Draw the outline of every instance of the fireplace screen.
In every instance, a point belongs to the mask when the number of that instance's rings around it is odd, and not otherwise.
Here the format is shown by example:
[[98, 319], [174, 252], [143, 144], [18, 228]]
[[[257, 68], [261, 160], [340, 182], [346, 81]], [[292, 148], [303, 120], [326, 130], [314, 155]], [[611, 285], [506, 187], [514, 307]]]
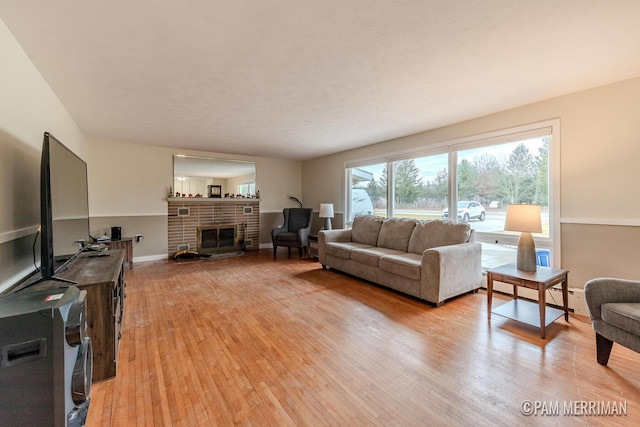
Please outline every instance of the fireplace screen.
[[234, 224], [221, 224], [223, 225], [201, 226], [197, 228], [197, 240], [198, 252], [204, 254], [211, 254], [237, 250], [238, 243], [237, 238], [237, 226]]

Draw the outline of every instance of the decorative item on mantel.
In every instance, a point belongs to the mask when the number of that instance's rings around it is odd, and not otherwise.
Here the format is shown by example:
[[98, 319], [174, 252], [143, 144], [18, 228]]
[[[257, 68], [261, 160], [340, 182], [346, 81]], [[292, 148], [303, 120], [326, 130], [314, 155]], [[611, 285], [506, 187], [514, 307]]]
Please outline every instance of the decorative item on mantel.
[[521, 232], [517, 252], [517, 269], [523, 271], [533, 272], [537, 271], [535, 243], [531, 233], [542, 233], [540, 206], [536, 205], [514, 204], [507, 206], [504, 230]]
[[331, 230], [332, 228], [331, 220], [334, 216], [334, 211], [333, 204], [331, 203], [321, 203], [320, 207], [319, 216], [321, 218], [325, 218], [325, 222], [324, 227], [325, 230]]

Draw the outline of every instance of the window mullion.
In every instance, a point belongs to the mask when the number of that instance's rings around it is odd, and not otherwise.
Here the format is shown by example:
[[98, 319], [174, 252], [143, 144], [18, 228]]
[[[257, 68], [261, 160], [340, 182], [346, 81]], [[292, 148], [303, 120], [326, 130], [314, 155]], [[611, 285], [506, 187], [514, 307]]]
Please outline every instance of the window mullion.
[[449, 186], [448, 193], [449, 197], [448, 198], [449, 221], [454, 222], [458, 222], [457, 215], [458, 184], [457, 173], [457, 161], [458, 157], [457, 155], [457, 151], [453, 150], [449, 154], [449, 165], [448, 182]]
[[395, 195], [395, 190], [394, 167], [393, 162], [389, 161], [387, 164], [387, 217], [390, 218], [394, 217], [395, 205], [394, 197]]

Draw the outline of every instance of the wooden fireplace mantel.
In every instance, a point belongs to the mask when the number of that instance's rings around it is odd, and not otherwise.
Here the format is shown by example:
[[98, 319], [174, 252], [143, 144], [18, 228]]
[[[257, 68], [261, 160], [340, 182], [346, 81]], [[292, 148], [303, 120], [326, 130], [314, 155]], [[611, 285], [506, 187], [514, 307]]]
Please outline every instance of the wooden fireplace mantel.
[[170, 197], [166, 199], [170, 204], [181, 203], [235, 203], [239, 204], [254, 203], [258, 203], [262, 200], [258, 198], [208, 198], [204, 197], [200, 198], [192, 197]]

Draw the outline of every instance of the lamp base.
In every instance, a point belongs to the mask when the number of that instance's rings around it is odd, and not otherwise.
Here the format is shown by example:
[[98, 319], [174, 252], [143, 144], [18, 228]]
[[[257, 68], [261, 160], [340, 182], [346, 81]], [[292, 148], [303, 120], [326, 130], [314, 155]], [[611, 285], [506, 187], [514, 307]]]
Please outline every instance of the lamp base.
[[327, 230], [331, 230], [332, 228], [331, 220], [328, 216], [326, 219], [325, 217], [325, 222], [324, 229]]
[[522, 271], [533, 272], [537, 271], [536, 256], [535, 244], [531, 233], [527, 232], [522, 232], [519, 241], [517, 253], [517, 269]]

